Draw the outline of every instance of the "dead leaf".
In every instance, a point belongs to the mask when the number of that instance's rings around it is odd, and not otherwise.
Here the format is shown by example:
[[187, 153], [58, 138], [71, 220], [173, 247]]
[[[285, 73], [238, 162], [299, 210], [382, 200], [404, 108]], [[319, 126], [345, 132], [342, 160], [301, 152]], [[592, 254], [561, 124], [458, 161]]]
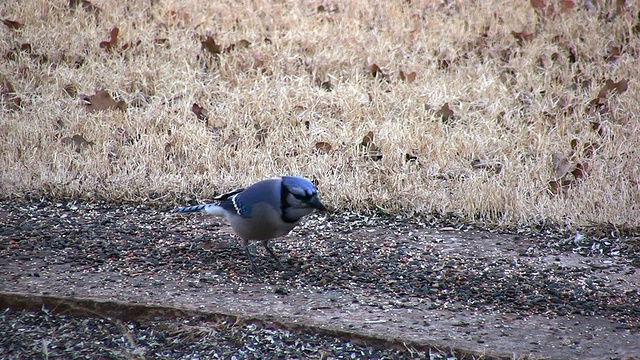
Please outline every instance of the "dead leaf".
[[364, 153], [365, 156], [374, 161], [379, 161], [383, 157], [381, 151], [373, 142], [374, 135], [373, 131], [369, 131], [363, 138], [360, 144], [361, 149]]
[[401, 70], [399, 74], [400, 78], [402, 81], [406, 81], [408, 83], [412, 83], [416, 78], [416, 71], [406, 74]]
[[86, 107], [89, 112], [95, 112], [113, 109], [117, 109], [122, 111], [126, 111], [126, 102], [121, 100], [122, 101], [115, 101], [111, 96], [108, 91], [102, 90], [91, 96], [81, 95], [80, 97], [85, 103]]
[[560, 179], [564, 177], [570, 170], [572, 166], [568, 159], [565, 155], [558, 153], [553, 153], [552, 156], [553, 169], [554, 175], [556, 179]]
[[574, 138], [570, 141], [571, 151], [571, 155], [569, 156], [573, 157], [577, 152], [578, 143], [578, 139]]
[[437, 67], [442, 70], [445, 70], [450, 67], [454, 60], [448, 59], [436, 59]]
[[130, 133], [125, 129], [121, 127], [117, 129], [116, 128], [115, 134], [119, 141], [123, 144], [132, 145], [141, 139], [141, 135], [139, 134], [137, 135], [137, 139], [130, 135]]
[[598, 95], [599, 98], [606, 98], [610, 92], [615, 91], [620, 95], [628, 89], [628, 84], [627, 80], [623, 79], [618, 82], [615, 82], [611, 79], [607, 79], [604, 86], [601, 89]]
[[110, 51], [114, 50], [117, 44], [117, 39], [119, 32], [119, 27], [115, 27], [111, 30], [110, 34], [110, 38], [108, 41], [104, 41], [100, 42], [99, 46], [104, 49], [108, 51]]
[[373, 141], [374, 135], [373, 131], [369, 131], [363, 138], [363, 139], [360, 145], [363, 147], [368, 147]]
[[221, 52], [229, 52], [237, 48], [240, 49], [244, 48], [248, 48], [250, 46], [250, 42], [244, 39], [243, 39], [235, 43], [230, 45]]
[[96, 14], [96, 15], [100, 12], [100, 8], [94, 5], [89, 1], [85, 0], [70, 0], [69, 3], [69, 7], [72, 9], [76, 9], [80, 4], [84, 10], [90, 13]]
[[479, 159], [474, 159], [471, 163], [472, 168], [477, 169], [481, 169], [498, 174], [502, 171], [503, 167], [504, 166], [500, 163], [493, 163], [485, 159], [481, 159], [477, 158]]
[[208, 51], [212, 54], [217, 55], [221, 53], [222, 51], [222, 47], [216, 43], [212, 36], [206, 36], [203, 41], [202, 39], [201, 41], [202, 49]]
[[134, 42], [128, 42], [123, 45], [120, 50], [123, 51], [128, 50], [126, 49], [132, 48], [132, 49], [140, 45], [143, 42], [139, 39]]
[[264, 68], [265, 62], [264, 57], [260, 52], [256, 51], [255, 50], [252, 54], [253, 60], [254, 60], [253, 67], [257, 69]]
[[543, 0], [530, 0], [530, 4], [534, 9], [537, 15], [541, 17], [549, 17], [553, 15], [555, 8], [554, 10], [553, 4], [548, 4]]
[[245, 48], [249, 47], [251, 43], [247, 40], [246, 39], [242, 39], [236, 43], [236, 47], [241, 48]]
[[22, 28], [23, 26], [23, 24], [19, 22], [7, 19], [3, 19], [2, 21], [9, 29], [13, 30], [17, 30]]
[[588, 104], [587, 109], [588, 112], [592, 112], [597, 111], [603, 114], [609, 111], [609, 109], [607, 106], [607, 99], [609, 95], [613, 92], [615, 94], [621, 94], [625, 92], [628, 88], [628, 81], [625, 79], [620, 80], [619, 82], [615, 82], [611, 79], [607, 79], [604, 86], [600, 90], [596, 98], [591, 100]]
[[560, 13], [564, 13], [568, 12], [572, 10], [576, 7], [576, 3], [575, 0], [561, 0], [560, 3]]
[[316, 78], [315, 81], [316, 85], [320, 87], [326, 91], [331, 91], [333, 87], [332, 83], [331, 83], [330, 79], [325, 81], [324, 81], [320, 78]]
[[573, 185], [575, 181], [567, 179], [564, 179], [560, 180], [554, 180], [549, 182], [548, 184], [550, 193], [553, 195], [558, 195], [566, 193], [567, 190]]
[[16, 46], [9, 50], [6, 55], [6, 58], [10, 60], [17, 60], [17, 57], [19, 52], [23, 52], [27, 54], [32, 58], [38, 57], [38, 55], [34, 54], [33, 55], [32, 46], [30, 43], [23, 43], [19, 46], [21, 47]]
[[416, 162], [418, 157], [415, 154], [411, 153], [406, 153], [405, 152], [404, 157], [405, 162]]
[[616, 13], [619, 15], [624, 15], [626, 11], [625, 10], [625, 0], [616, 0]]
[[231, 134], [224, 142], [224, 144], [225, 146], [234, 147], [236, 150], [237, 148], [240, 137], [238, 135], [234, 134]]
[[591, 129], [596, 132], [599, 136], [604, 137], [605, 135], [604, 129], [602, 127], [600, 123], [601, 122], [597, 122], [593, 121], [595, 122], [591, 122]]
[[9, 80], [4, 76], [0, 74], [0, 100], [11, 110], [16, 110], [20, 109], [21, 103], [21, 98], [16, 95], [15, 89]]
[[583, 156], [588, 159], [592, 157], [594, 153], [599, 146], [598, 144], [592, 142], [585, 144], [585, 145], [583, 149]]
[[82, 149], [94, 145], [94, 142], [86, 140], [82, 135], [78, 134], [77, 134], [72, 137], [66, 137], [61, 139], [62, 144], [66, 146], [72, 146], [75, 151], [79, 153]]
[[63, 89], [70, 97], [74, 98], [78, 96], [78, 92], [77, 85], [74, 83], [68, 83], [70, 84], [65, 85]]
[[315, 152], [319, 154], [325, 154], [329, 153], [332, 149], [332, 147], [330, 143], [320, 141], [322, 142], [317, 142], [314, 147], [315, 147]]
[[454, 112], [450, 108], [448, 103], [447, 101], [435, 114], [436, 116], [441, 118], [441, 119], [444, 124], [450, 124], [453, 120]]
[[524, 42], [529, 42], [533, 40], [534, 34], [532, 33], [527, 33], [524, 31], [520, 32], [512, 31], [511, 33], [521, 46]]
[[609, 53], [605, 58], [606, 61], [609, 62], [615, 62], [621, 55], [622, 51], [621, 47], [615, 46], [613, 46]]
[[583, 178], [588, 171], [589, 170], [589, 166], [586, 162], [584, 165], [580, 163], [578, 163], [571, 173], [577, 181]]
[[206, 123], [208, 122], [208, 111], [204, 108], [200, 107], [196, 102], [192, 106], [191, 110], [197, 117], [197, 119]]
[[374, 63], [369, 66], [369, 70], [371, 75], [375, 78], [382, 80], [382, 79], [386, 80], [387, 78], [387, 76], [378, 65]]
[[378, 161], [382, 159], [383, 157], [382, 152], [379, 147], [378, 148], [375, 144], [371, 144], [365, 154], [367, 158], [374, 161]]
[[258, 143], [258, 145], [264, 145], [265, 142], [269, 132], [268, 132], [267, 128], [260, 127], [259, 125], [256, 125], [256, 129], [255, 138]]

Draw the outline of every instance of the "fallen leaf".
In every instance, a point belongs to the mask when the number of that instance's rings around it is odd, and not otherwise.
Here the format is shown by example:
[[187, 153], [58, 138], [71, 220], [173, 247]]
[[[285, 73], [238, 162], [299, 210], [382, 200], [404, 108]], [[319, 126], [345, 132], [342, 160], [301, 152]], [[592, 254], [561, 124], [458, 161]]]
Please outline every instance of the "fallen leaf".
[[624, 15], [626, 11], [625, 10], [625, 6], [626, 1], [624, 0], [616, 0], [616, 13], [619, 15]]
[[11, 110], [16, 110], [20, 109], [21, 103], [21, 98], [16, 95], [15, 89], [11, 83], [7, 78], [0, 74], [0, 100]]
[[110, 38], [108, 41], [104, 41], [100, 42], [99, 46], [104, 49], [108, 51], [114, 50], [116, 45], [117, 45], [117, 39], [119, 32], [119, 27], [115, 27], [111, 30], [110, 34]]
[[596, 132], [599, 136], [604, 137], [605, 135], [604, 131], [600, 123], [601, 122], [597, 122], [593, 121], [595, 122], [591, 122], [591, 129]]
[[250, 42], [244, 39], [243, 39], [235, 43], [230, 45], [221, 52], [229, 52], [237, 48], [241, 49], [242, 48], [247, 48], [250, 46]]
[[439, 69], [445, 70], [450, 67], [453, 62], [453, 60], [447, 59], [437, 59], [436, 62]]
[[227, 146], [233, 147], [237, 150], [239, 139], [240, 141], [240, 137], [238, 135], [234, 134], [232, 134], [224, 141], [224, 145]]
[[625, 92], [628, 88], [628, 81], [624, 79], [620, 80], [619, 82], [615, 82], [611, 79], [607, 79], [604, 85], [599, 92], [598, 97], [603, 99], [607, 97], [609, 93], [615, 90], [617, 94], [621, 94]]
[[77, 85], [74, 83], [68, 83], [70, 84], [65, 85], [63, 89], [70, 97], [74, 98], [78, 96], [78, 92]]
[[115, 134], [121, 143], [124, 144], [132, 145], [141, 139], [141, 135], [139, 133], [136, 140], [132, 135], [130, 135], [128, 131], [121, 127], [117, 129], [116, 130]]
[[401, 70], [399, 74], [400, 78], [402, 81], [406, 81], [408, 83], [412, 83], [416, 78], [416, 71], [406, 74]]
[[374, 161], [379, 161], [383, 157], [381, 151], [373, 142], [374, 135], [373, 131], [369, 131], [363, 138], [360, 144], [360, 146], [365, 156]]
[[376, 161], [380, 161], [383, 157], [382, 152], [375, 144], [371, 144], [368, 148], [368, 150], [365, 155], [367, 155], [365, 156], [371, 160]]
[[387, 79], [387, 76], [378, 65], [374, 63], [369, 66], [369, 70], [371, 75], [375, 78], [382, 79]]
[[128, 42], [124, 44], [121, 48], [121, 52], [122, 51], [126, 50], [130, 48], [134, 48], [140, 45], [142, 42], [139, 38], [137, 41], [133, 42]]
[[574, 181], [567, 179], [563, 179], [561, 180], [554, 180], [549, 182], [548, 184], [550, 193], [553, 195], [559, 195], [567, 191], [574, 183]]
[[556, 179], [560, 179], [564, 177], [570, 170], [572, 166], [568, 159], [565, 155], [558, 153], [553, 153], [552, 156], [553, 169], [554, 175]]
[[369, 131], [363, 138], [363, 139], [360, 145], [363, 147], [366, 147], [373, 143], [374, 134], [373, 131]]
[[322, 142], [317, 142], [314, 147], [315, 147], [315, 152], [319, 154], [325, 154], [329, 153], [332, 149], [332, 147], [330, 143], [320, 141]]
[[77, 134], [72, 137], [66, 137], [61, 139], [62, 144], [68, 146], [72, 146], [75, 151], [79, 153], [82, 149], [94, 145], [94, 142], [86, 140], [82, 135], [78, 134]]
[[101, 9], [94, 5], [89, 1], [85, 0], [70, 0], [69, 3], [69, 7], [75, 10], [78, 6], [82, 6], [82, 8], [86, 11], [97, 15], [100, 11], [100, 10]]
[[609, 53], [605, 58], [606, 61], [609, 62], [615, 62], [621, 55], [622, 51], [621, 47], [615, 46], [613, 46]]
[[607, 79], [604, 86], [600, 90], [596, 98], [592, 99], [588, 104], [587, 109], [588, 112], [592, 112], [597, 111], [603, 114], [609, 111], [607, 104], [607, 99], [609, 95], [613, 92], [615, 94], [621, 94], [625, 92], [628, 88], [628, 81], [625, 79], [620, 80], [619, 82], [615, 82], [611, 79]]
[[453, 120], [454, 112], [450, 108], [448, 102], [447, 102], [436, 112], [436, 116], [441, 118], [441, 119], [444, 124], [448, 124], [452, 122]]
[[254, 59], [253, 68], [259, 69], [260, 68], [264, 68], [265, 62], [264, 57], [260, 52], [256, 51], [255, 51], [252, 53], [253, 61]]
[[537, 15], [543, 17], [548, 17], [554, 14], [554, 9], [553, 4], [548, 4], [543, 0], [530, 0], [530, 4], [534, 9]]
[[560, 3], [560, 13], [564, 13], [568, 12], [572, 10], [576, 7], [576, 2], [573, 0], [561, 0]]
[[269, 132], [268, 132], [267, 128], [263, 128], [258, 125], [256, 125], [256, 129], [255, 138], [258, 143], [258, 145], [264, 145], [265, 142]]
[[485, 159], [474, 159], [471, 163], [472, 168], [477, 169], [481, 169], [492, 172], [496, 174], [498, 174], [502, 171], [503, 167], [504, 166], [500, 163], [494, 163], [490, 162]]
[[30, 55], [30, 57], [33, 57], [32, 46], [30, 43], [23, 43], [19, 46], [20, 47], [16, 46], [12, 48], [6, 53], [5, 57], [10, 60], [15, 61], [17, 60], [18, 56], [19, 53], [22, 52], [26, 53]]
[[583, 149], [583, 156], [586, 158], [591, 158], [593, 155], [595, 151], [599, 146], [598, 144], [590, 142], [592, 143], [586, 143]]
[[589, 169], [589, 167], [587, 163], [584, 164], [578, 163], [575, 168], [571, 172], [575, 179], [579, 180], [585, 176]]
[[102, 90], [91, 96], [81, 95], [80, 97], [85, 103], [86, 107], [89, 112], [95, 112], [113, 109], [117, 109], [122, 111], [126, 111], [126, 102], [122, 101], [114, 101], [108, 91]]
[[411, 153], [406, 153], [405, 152], [404, 157], [405, 162], [416, 162], [417, 160], [417, 155], [415, 155]]
[[210, 36], [207, 36], [201, 41], [202, 49], [209, 51], [212, 54], [217, 55], [221, 53], [222, 52], [222, 48], [220, 45], [216, 44], [215, 40]]
[[246, 39], [242, 39], [236, 43], [236, 47], [241, 48], [245, 48], [249, 47], [251, 43], [247, 40]]
[[208, 119], [208, 111], [204, 108], [203, 108], [196, 103], [195, 102], [192, 106], [191, 110], [197, 117], [197, 119], [206, 123], [207, 123]]
[[512, 31], [511, 33], [521, 46], [524, 42], [529, 42], [533, 40], [534, 34], [532, 33], [527, 33], [523, 31], [521, 32]]
[[320, 78], [316, 78], [315, 81], [316, 85], [320, 87], [326, 91], [331, 91], [333, 88], [333, 86], [330, 80], [331, 79], [324, 81]]
[[576, 154], [578, 145], [578, 139], [574, 138], [570, 141], [571, 151], [571, 156], [574, 156]]
[[19, 22], [7, 19], [3, 19], [2, 21], [9, 29], [13, 30], [17, 30], [22, 28], [23, 26], [23, 24]]

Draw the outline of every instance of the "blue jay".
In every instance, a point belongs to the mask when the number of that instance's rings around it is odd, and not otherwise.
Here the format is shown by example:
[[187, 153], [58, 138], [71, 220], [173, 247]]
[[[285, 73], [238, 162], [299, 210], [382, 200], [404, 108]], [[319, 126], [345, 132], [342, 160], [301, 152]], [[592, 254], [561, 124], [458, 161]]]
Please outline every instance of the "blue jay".
[[174, 213], [203, 212], [217, 216], [224, 216], [231, 226], [236, 235], [241, 239], [241, 243], [254, 273], [258, 272], [248, 247], [249, 241], [260, 240], [267, 251], [277, 262], [280, 267], [285, 268], [268, 244], [269, 240], [289, 233], [299, 222], [302, 218], [316, 210], [327, 212], [327, 210], [320, 200], [315, 187], [309, 180], [300, 177], [284, 176], [282, 177], [262, 180], [244, 189], [238, 189], [214, 198], [215, 203], [184, 207], [177, 209]]

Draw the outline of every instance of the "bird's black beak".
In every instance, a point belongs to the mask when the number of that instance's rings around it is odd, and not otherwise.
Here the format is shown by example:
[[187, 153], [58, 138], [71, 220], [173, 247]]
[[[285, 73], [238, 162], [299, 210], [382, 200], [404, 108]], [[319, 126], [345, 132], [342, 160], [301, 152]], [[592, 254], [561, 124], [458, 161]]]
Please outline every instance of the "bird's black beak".
[[323, 212], [328, 213], [328, 211], [326, 207], [321, 203], [319, 198], [318, 196], [314, 196], [309, 202], [309, 204], [311, 207]]

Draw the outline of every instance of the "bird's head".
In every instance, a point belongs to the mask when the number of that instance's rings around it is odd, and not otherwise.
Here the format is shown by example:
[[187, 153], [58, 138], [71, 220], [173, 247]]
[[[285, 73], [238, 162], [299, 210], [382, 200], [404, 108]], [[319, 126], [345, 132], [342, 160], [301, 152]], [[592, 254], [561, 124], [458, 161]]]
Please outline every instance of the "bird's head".
[[292, 210], [306, 210], [306, 213], [310, 213], [315, 209], [320, 211], [327, 212], [326, 207], [321, 202], [318, 196], [316, 187], [307, 179], [299, 177], [289, 176], [282, 176], [282, 203]]

